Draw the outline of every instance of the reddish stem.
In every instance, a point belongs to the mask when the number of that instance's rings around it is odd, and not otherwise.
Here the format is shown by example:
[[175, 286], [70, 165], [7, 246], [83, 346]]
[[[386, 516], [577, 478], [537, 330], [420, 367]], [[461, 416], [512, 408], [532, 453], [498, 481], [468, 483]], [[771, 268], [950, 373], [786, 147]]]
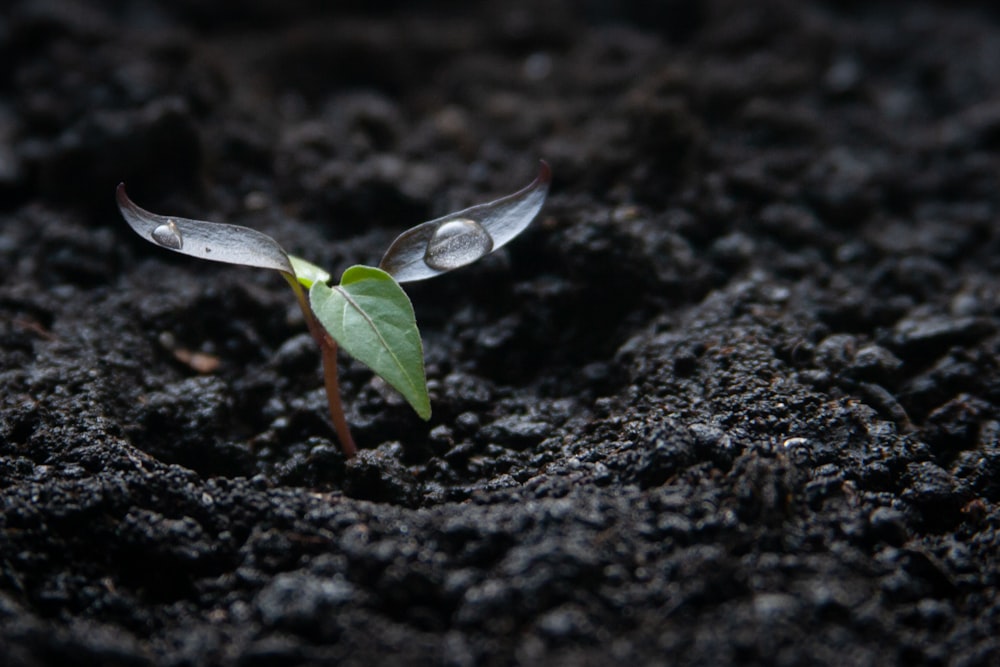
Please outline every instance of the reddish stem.
[[294, 275], [283, 274], [295, 293], [311, 335], [320, 347], [322, 359], [324, 381], [330, 415], [343, 452], [346, 458], [353, 458], [357, 453], [357, 447], [352, 437], [344, 412], [340, 394], [337, 361], [337, 344], [321, 326], [310, 307], [306, 293]]
[[340, 395], [337, 362], [337, 343], [324, 332], [325, 343], [320, 342], [324, 375], [324, 380], [330, 414], [341, 445], [342, 450], [348, 459], [353, 458], [357, 453], [357, 447], [353, 440], [344, 412]]

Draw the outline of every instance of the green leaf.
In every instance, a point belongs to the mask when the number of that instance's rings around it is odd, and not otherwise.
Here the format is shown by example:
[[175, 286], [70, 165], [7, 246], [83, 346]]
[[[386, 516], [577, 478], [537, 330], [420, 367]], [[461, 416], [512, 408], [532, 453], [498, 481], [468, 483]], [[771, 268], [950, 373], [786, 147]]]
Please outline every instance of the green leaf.
[[294, 270], [296, 279], [307, 289], [310, 289], [315, 282], [328, 283], [331, 277], [330, 274], [321, 268], [301, 258], [289, 254], [288, 257]]
[[330, 287], [321, 281], [314, 282], [310, 290], [310, 304], [318, 320], [341, 347], [349, 354], [369, 367], [403, 395], [421, 418], [429, 420], [431, 412], [424, 367], [422, 344], [410, 300], [396, 281], [387, 273], [374, 267], [354, 266], [344, 272], [339, 286]]

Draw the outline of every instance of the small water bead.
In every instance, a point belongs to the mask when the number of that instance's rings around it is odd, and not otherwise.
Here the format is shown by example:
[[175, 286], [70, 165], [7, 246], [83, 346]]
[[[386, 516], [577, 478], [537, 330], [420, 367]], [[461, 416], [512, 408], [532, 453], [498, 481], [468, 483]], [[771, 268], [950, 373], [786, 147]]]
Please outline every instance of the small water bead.
[[428, 243], [424, 258], [427, 265], [435, 270], [448, 271], [464, 266], [473, 262], [492, 251], [493, 247], [493, 237], [478, 223], [469, 219], [457, 219], [442, 223], [435, 231]]
[[183, 247], [183, 236], [173, 220], [168, 220], [167, 222], [156, 227], [151, 234], [152, 240], [161, 246], [172, 249], [179, 250]]

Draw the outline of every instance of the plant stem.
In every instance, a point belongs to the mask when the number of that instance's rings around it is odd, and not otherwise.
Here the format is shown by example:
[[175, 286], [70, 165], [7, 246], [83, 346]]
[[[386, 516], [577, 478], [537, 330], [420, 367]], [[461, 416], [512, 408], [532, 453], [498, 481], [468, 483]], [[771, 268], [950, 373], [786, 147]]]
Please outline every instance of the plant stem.
[[321, 347], [324, 376], [324, 380], [330, 413], [337, 435], [346, 458], [353, 458], [357, 452], [357, 448], [354, 442], [344, 413], [340, 395], [337, 362], [337, 343], [324, 333], [325, 344], [321, 343]]
[[352, 437], [344, 412], [340, 395], [337, 362], [337, 344], [321, 326], [312, 311], [305, 291], [294, 275], [282, 273], [296, 294], [297, 300], [305, 318], [310, 333], [320, 347], [322, 360], [324, 381], [330, 415], [343, 452], [346, 458], [353, 458], [357, 452], [357, 448]]

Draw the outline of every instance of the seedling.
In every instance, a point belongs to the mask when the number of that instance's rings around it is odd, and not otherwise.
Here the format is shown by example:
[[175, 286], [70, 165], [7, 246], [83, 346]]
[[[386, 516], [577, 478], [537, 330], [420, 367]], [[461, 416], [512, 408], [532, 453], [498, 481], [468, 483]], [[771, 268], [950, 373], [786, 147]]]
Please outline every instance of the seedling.
[[420, 417], [427, 421], [431, 414], [421, 343], [412, 304], [399, 284], [434, 277], [469, 264], [499, 248], [522, 232], [542, 208], [551, 179], [550, 167], [543, 161], [534, 182], [513, 194], [417, 225], [397, 236], [376, 267], [358, 265], [346, 269], [338, 286], [329, 286], [330, 274], [305, 260], [288, 254], [272, 237], [246, 227], [154, 214], [139, 207], [127, 197], [123, 182], [117, 189], [117, 202], [124, 219], [138, 235], [166, 249], [207, 260], [275, 270], [282, 274], [293, 290], [311, 334], [320, 347], [326, 392], [332, 422], [345, 455], [352, 458], [357, 452], [340, 400], [336, 360], [338, 345], [400, 392]]

